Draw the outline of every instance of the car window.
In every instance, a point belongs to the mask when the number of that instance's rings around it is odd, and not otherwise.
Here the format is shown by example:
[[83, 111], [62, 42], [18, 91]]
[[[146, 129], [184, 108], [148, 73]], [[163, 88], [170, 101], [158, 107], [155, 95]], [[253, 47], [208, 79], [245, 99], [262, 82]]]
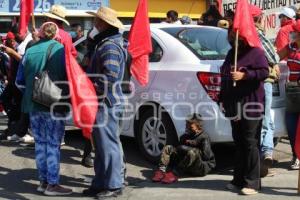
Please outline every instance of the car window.
[[[154, 38], [150, 38], [152, 39], [152, 52], [149, 56], [149, 62], [159, 62], [161, 59], [163, 55], [163, 50], [156, 40]], [[129, 34], [128, 30], [123, 33], [123, 37], [128, 40]]]
[[230, 46], [227, 39], [227, 31], [221, 29], [201, 28], [183, 28], [167, 28], [161, 29], [175, 37], [191, 50], [195, 54], [202, 60], [214, 60], [225, 59], [228, 51], [231, 47]]

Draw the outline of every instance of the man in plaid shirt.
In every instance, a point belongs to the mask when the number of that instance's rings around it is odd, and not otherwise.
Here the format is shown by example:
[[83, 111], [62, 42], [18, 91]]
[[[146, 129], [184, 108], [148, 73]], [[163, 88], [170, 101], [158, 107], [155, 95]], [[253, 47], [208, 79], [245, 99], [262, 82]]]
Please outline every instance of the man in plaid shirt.
[[280, 72], [278, 64], [279, 62], [279, 58], [272, 43], [266, 37], [261, 27], [262, 17], [263, 19], [263, 13], [261, 9], [257, 6], [251, 5], [251, 13], [253, 17], [259, 37], [267, 59], [269, 65], [269, 69], [270, 73], [268, 78], [266, 79], [264, 84], [265, 94], [265, 114], [263, 120], [261, 136], [261, 146], [260, 150], [261, 154], [261, 158], [263, 161], [261, 165], [261, 176], [270, 175], [268, 176], [274, 175], [274, 171], [268, 169], [272, 166], [273, 158], [273, 154], [274, 142], [273, 144], [274, 125], [271, 116], [271, 109], [273, 92], [273, 88], [272, 84], [277, 80], [280, 75]]

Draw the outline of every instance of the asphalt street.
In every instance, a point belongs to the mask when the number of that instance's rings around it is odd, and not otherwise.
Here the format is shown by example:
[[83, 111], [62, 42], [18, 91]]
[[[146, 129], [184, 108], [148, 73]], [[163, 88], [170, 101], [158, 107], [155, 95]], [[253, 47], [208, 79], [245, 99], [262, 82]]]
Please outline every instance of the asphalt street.
[[[276, 199], [280, 200], [295, 199], [299, 199], [296, 188], [297, 188], [298, 171], [289, 171], [288, 168], [291, 157], [290, 149], [287, 140], [283, 139], [276, 148], [275, 157], [277, 161], [274, 167], [277, 174], [273, 177], [269, 177], [262, 179], [262, 190], [258, 195], [252, 196], [243, 196], [235, 192], [226, 191], [225, 186], [232, 178], [232, 171], [234, 150], [234, 146], [230, 144], [215, 145], [214, 149], [217, 159], [217, 169], [206, 177], [194, 178], [181, 178], [178, 183], [170, 185], [155, 184], [149, 181], [155, 166], [145, 160], [139, 152], [134, 140], [127, 138], [122, 139], [127, 161], [128, 180], [130, 184], [124, 191], [124, 195], [120, 199], [140, 200], [141, 199], [180, 200], [184, 199], [189, 200], [197, 199], [214, 200], [229, 200], [244, 199], [263, 200]], [[24, 144], [13, 143], [4, 141], [0, 142], [0, 199], [24, 200], [27, 199], [33, 200], [64, 199], [92, 199], [82, 197], [81, 193], [83, 189], [88, 187], [93, 176], [93, 169], [84, 167], [80, 165], [83, 146], [83, 139], [78, 131], [68, 131], [66, 135], [66, 145], [62, 147], [61, 172], [61, 183], [66, 186], [73, 188], [74, 192], [71, 196], [63, 197], [47, 197], [35, 192], [38, 185], [37, 174], [34, 158], [34, 150], [25, 146]], [[2, 131], [6, 126], [1, 126]]]

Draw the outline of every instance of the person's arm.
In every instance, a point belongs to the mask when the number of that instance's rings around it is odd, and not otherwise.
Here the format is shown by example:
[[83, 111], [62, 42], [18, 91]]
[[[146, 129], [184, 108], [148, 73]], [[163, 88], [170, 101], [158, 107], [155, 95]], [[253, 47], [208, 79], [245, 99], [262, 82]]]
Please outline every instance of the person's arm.
[[224, 101], [226, 97], [225, 98], [224, 91], [226, 83], [230, 77], [231, 76], [227, 76], [227, 74], [225, 74], [226, 71], [228, 67], [230, 67], [232, 52], [232, 50], [230, 50], [227, 55], [223, 64], [220, 69], [221, 77], [221, 90], [219, 96], [219, 103], [222, 108], [222, 105], [221, 105]]
[[22, 57], [22, 56], [13, 49], [4, 45], [1, 45], [1, 49], [2, 47], [4, 51], [10, 56], [14, 58], [18, 61], [21, 61]]
[[241, 73], [233, 72], [232, 71], [233, 78], [237, 77], [241, 79], [238, 80], [255, 80], [262, 81], [269, 77], [269, 73], [268, 64], [264, 53], [263, 50], [259, 49], [256, 49], [256, 51], [254, 55], [252, 56], [255, 56], [255, 59], [251, 66], [247, 67], [241, 67], [239, 71]]
[[204, 161], [213, 160], [214, 158], [214, 154], [211, 148], [211, 144], [209, 138], [207, 136], [202, 139], [200, 145], [199, 143], [199, 147], [202, 153], [201, 156], [202, 154], [202, 158]]
[[105, 43], [100, 47], [96, 53], [95, 57], [96, 61], [94, 64], [96, 65], [96, 73], [98, 73], [99, 77], [95, 79], [95, 86], [98, 93], [103, 96], [100, 98], [102, 98], [106, 97], [108, 92], [112, 90], [115, 83], [117, 83], [120, 70], [120, 64], [119, 60], [121, 55], [121, 53], [116, 45], [106, 42], [108, 43]]
[[25, 88], [25, 81], [24, 68], [26, 60], [26, 55], [25, 55], [20, 63], [18, 67], [18, 69], [16, 77], [15, 84], [20, 91], [24, 92]]
[[275, 42], [275, 45], [277, 49], [277, 52], [281, 51], [289, 42], [289, 35], [288, 35], [283, 31], [279, 31]]
[[187, 133], [183, 134], [180, 138], [180, 140], [179, 140], [181, 145], [186, 145], [186, 141], [187, 141], [189, 137]]

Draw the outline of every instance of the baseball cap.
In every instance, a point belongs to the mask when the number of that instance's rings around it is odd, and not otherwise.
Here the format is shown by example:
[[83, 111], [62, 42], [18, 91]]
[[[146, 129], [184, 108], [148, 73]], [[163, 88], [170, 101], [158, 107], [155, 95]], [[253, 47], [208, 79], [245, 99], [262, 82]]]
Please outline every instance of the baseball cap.
[[11, 32], [8, 32], [6, 36], [6, 39], [15, 39], [15, 35]]
[[279, 16], [283, 15], [291, 19], [295, 17], [296, 14], [294, 10], [290, 8], [286, 7], [284, 7], [281, 11]]

